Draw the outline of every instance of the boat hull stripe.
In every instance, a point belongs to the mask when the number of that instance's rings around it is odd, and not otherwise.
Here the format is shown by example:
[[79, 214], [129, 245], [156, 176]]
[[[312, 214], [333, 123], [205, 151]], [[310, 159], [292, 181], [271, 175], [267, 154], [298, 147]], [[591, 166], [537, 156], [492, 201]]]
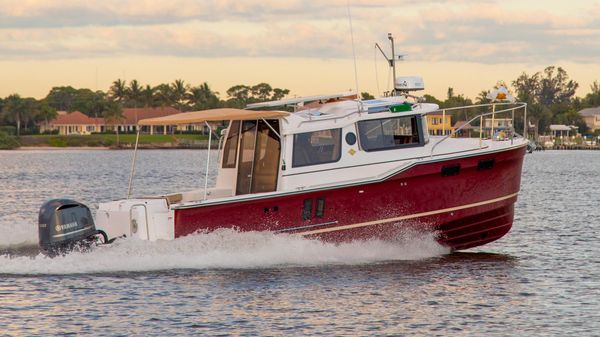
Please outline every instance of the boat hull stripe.
[[302, 236], [326, 233], [331, 232], [351, 229], [370, 226], [411, 219], [435, 215], [481, 206], [503, 201], [517, 196], [519, 192], [497, 198], [470, 204], [437, 210], [407, 215], [403, 216], [372, 221], [334, 227], [295, 233], [297, 235], [302, 235]]

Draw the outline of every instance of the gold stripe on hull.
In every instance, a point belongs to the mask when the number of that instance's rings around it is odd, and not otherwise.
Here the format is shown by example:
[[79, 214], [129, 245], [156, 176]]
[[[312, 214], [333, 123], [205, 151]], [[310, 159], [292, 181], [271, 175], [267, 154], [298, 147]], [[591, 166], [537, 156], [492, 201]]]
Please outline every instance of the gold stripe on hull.
[[314, 230], [297, 233], [295, 234], [302, 236], [332, 232], [376, 225], [405, 220], [441, 214], [485, 205], [494, 203], [516, 197], [519, 193], [514, 193], [509, 195], [493, 199], [483, 201], [475, 203], [443, 209], [419, 213], [397, 217], [371, 221], [341, 226], [332, 227], [323, 229]]

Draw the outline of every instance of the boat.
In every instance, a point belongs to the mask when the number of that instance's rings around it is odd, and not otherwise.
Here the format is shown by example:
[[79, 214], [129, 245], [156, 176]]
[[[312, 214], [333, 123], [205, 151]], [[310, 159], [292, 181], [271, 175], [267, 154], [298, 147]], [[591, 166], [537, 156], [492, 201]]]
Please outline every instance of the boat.
[[[408, 229], [437, 232], [438, 241], [452, 250], [462, 250], [487, 244], [504, 236], [512, 228], [515, 203], [519, 193], [523, 160], [528, 143], [525, 129], [522, 136], [515, 131], [515, 116], [523, 112], [522, 121], [526, 120], [527, 104], [501, 101], [467, 107], [440, 109], [438, 105], [424, 102], [412, 93], [425, 88], [420, 77], [397, 77], [392, 94], [375, 99], [361, 100], [353, 93], [296, 98], [250, 105], [245, 109], [224, 108], [182, 113], [164, 117], [140, 120], [139, 125], [163, 125], [204, 124], [210, 129], [209, 152], [213, 136], [212, 122], [229, 121], [219, 143], [218, 173], [215, 186], [208, 187], [208, 173], [211, 163], [207, 159], [204, 187], [162, 195], [146, 196], [131, 196], [135, 167], [136, 147], [126, 199], [100, 203], [93, 222], [82, 204], [65, 200], [51, 203], [42, 208], [46, 220], [52, 214], [56, 220], [44, 228], [44, 237], [60, 236], [66, 240], [82, 233], [101, 234], [107, 241], [120, 237], [133, 237], [145, 240], [173, 240], [190, 234], [227, 228], [243, 231], [267, 231], [280, 234], [301, 236], [335, 242], [359, 240], [394, 240]], [[433, 113], [444, 116], [470, 108], [479, 113], [458, 128], [445, 130], [440, 136], [429, 135], [427, 116]], [[504, 115], [511, 123], [499, 133], [494, 131], [494, 119]], [[466, 137], [463, 132], [467, 126], [479, 131], [475, 137]], [[70, 212], [87, 214], [83, 222]], [[49, 222], [40, 220], [40, 227]]]

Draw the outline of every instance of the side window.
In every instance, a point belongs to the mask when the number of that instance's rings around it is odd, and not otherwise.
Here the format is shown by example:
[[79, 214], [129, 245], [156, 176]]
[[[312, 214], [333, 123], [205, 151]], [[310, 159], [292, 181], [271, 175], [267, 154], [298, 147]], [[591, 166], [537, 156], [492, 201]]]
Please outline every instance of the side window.
[[240, 126], [240, 121], [233, 121], [228, 131], [224, 148], [223, 153], [223, 161], [222, 168], [235, 168], [236, 166], [237, 151]]
[[294, 143], [292, 163], [292, 167], [298, 167], [335, 162], [339, 160], [341, 156], [341, 129], [332, 129], [296, 134], [294, 136]]
[[359, 134], [362, 148], [366, 151], [372, 151], [393, 149], [407, 146], [420, 144], [419, 133], [419, 129], [417, 123], [416, 116], [409, 116], [407, 117], [400, 117], [362, 121], [358, 122]]

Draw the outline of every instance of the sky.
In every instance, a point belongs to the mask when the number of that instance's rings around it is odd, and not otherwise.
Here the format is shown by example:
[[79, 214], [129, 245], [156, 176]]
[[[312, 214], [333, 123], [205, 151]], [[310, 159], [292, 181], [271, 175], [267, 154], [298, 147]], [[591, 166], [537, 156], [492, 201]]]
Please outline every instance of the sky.
[[[472, 99], [483, 90], [492, 88], [499, 80], [509, 83], [523, 72], [534, 73], [550, 65], [562, 66], [580, 85], [577, 95], [585, 96], [592, 82], [600, 79], [600, 0], [542, 1], [446, 0], [167, 0], [0, 0], [0, 98], [16, 92], [22, 96], [43, 98], [53, 86], [70, 85], [74, 87], [106, 91], [113, 80], [121, 79], [155, 85], [181, 79], [192, 85], [206, 82], [224, 98], [229, 87], [239, 84], [253, 85], [264, 81], [275, 87], [291, 89], [291, 97], [342, 92], [356, 89], [353, 58], [353, 41], [359, 91], [367, 91], [377, 96], [390, 88], [391, 76], [385, 60], [374, 47], [377, 41], [390, 54], [387, 33], [393, 33], [397, 53], [406, 55], [397, 66], [397, 75], [419, 75], [424, 78], [426, 93], [444, 99], [448, 86]], [[353, 35], [350, 29], [350, 13]]]

